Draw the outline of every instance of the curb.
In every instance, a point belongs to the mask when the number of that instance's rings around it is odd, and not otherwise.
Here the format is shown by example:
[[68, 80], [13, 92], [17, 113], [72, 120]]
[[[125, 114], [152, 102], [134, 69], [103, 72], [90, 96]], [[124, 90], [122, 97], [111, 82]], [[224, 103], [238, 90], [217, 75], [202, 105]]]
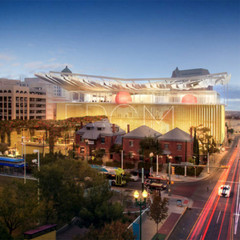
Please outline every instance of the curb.
[[165, 240], [169, 240], [168, 239], [172, 233], [178, 223], [181, 219], [182, 217], [185, 213], [188, 208], [189, 207], [185, 207], [184, 211], [183, 212], [172, 228], [172, 229], [168, 234], [165, 239]]

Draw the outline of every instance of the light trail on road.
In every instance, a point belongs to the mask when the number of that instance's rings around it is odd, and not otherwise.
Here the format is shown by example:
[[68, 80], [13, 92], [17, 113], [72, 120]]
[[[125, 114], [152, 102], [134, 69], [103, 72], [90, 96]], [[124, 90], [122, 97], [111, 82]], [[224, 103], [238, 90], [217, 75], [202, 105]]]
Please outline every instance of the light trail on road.
[[[234, 151], [227, 165], [229, 169], [225, 169], [220, 176], [218, 181], [208, 199], [206, 203], [197, 220], [191, 230], [187, 238], [192, 240], [196, 239], [196, 240], [201, 238], [201, 240], [205, 239], [207, 233], [212, 220], [219, 202], [220, 197], [218, 195], [218, 190], [221, 184], [225, 184], [227, 181], [229, 176], [230, 170], [235, 170], [230, 181], [231, 189], [234, 182], [234, 179], [236, 175], [236, 170], [238, 169], [238, 161], [239, 155], [238, 151], [239, 143], [238, 146]], [[227, 202], [224, 209], [223, 213], [223, 217], [221, 223], [220, 229], [219, 230], [218, 239], [220, 239], [221, 234], [224, 221], [228, 205], [229, 199], [227, 199]], [[230, 217], [231, 218], [234, 208], [230, 208], [232, 209]], [[237, 166], [233, 169], [233, 165]], [[234, 202], [233, 200], [232, 207], [233, 205], [234, 206]], [[229, 236], [229, 230], [227, 235]], [[235, 161], [236, 159], [237, 157], [237, 162]], [[236, 162], [237, 164], [233, 164]], [[218, 215], [218, 219], [219, 221], [219, 217]], [[231, 224], [231, 220], [230, 218], [230, 222]], [[236, 220], [235, 223], [236, 225]], [[231, 226], [230, 229], [231, 231]]]
[[237, 229], [239, 220], [240, 208], [239, 198], [240, 190], [240, 178], [238, 178], [238, 183], [237, 198], [236, 206], [235, 217], [234, 232], [235, 236], [237, 233]]

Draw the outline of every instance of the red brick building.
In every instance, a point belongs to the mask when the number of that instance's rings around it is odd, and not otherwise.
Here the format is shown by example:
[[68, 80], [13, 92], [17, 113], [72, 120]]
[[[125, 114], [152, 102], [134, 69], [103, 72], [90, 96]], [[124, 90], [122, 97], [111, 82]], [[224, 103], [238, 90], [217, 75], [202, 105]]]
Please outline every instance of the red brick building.
[[76, 132], [76, 138], [77, 152], [78, 156], [81, 156], [86, 157], [92, 156], [94, 150], [98, 150], [101, 149], [105, 151], [105, 156], [110, 159], [114, 159], [119, 160], [120, 157], [119, 154], [110, 153], [110, 151], [111, 147], [115, 144], [121, 145], [122, 143], [122, 137], [125, 133], [125, 131], [121, 129], [118, 125], [112, 124], [107, 120], [109, 119], [103, 119], [105, 120], [94, 122], [95, 123], [90, 123], [86, 125], [82, 128]]
[[139, 127], [130, 132], [123, 136], [123, 145], [124, 159], [126, 160], [135, 161], [139, 161], [140, 159], [139, 153], [140, 147], [140, 141], [146, 137], [151, 137], [156, 138], [156, 139], [162, 135], [162, 134], [147, 126], [143, 125]]
[[163, 151], [162, 156], [160, 156], [160, 160], [164, 163], [170, 161], [174, 163], [187, 162], [191, 157], [192, 159], [193, 151], [193, 139], [191, 135], [178, 128], [176, 128], [172, 130], [163, 135], [158, 138], [159, 142]]

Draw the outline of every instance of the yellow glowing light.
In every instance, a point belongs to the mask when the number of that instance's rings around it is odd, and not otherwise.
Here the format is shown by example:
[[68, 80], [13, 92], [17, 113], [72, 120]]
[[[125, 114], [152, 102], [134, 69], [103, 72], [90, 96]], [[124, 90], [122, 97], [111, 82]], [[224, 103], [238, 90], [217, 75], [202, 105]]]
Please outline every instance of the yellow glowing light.
[[134, 193], [134, 198], [137, 199], [138, 199], [139, 196], [139, 192], [136, 190]]
[[147, 198], [148, 194], [146, 190], [145, 189], [142, 193], [143, 198]]

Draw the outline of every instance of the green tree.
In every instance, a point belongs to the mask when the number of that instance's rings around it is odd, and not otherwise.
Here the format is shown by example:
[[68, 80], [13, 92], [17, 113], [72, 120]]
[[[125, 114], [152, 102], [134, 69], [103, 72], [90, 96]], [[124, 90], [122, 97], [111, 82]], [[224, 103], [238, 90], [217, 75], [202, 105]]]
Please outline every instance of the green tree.
[[92, 227], [91, 226], [89, 230], [83, 237], [74, 239], [77, 240], [107, 240], [105, 239], [114, 240], [134, 240], [135, 238], [133, 234], [132, 230], [128, 229], [127, 230], [128, 224], [123, 224], [123, 223], [119, 221], [115, 221], [108, 224], [105, 224], [103, 228], [99, 229], [96, 229]]
[[91, 224], [92, 225], [96, 228], [104, 227], [103, 226], [104, 224], [113, 221], [120, 219], [123, 217], [123, 210], [122, 206], [118, 203], [112, 203], [110, 200], [111, 196], [112, 198], [112, 193], [107, 182], [106, 183], [100, 186], [96, 186], [91, 188], [86, 191], [86, 197], [84, 198], [84, 202], [83, 207], [80, 212], [79, 215], [81, 220], [81, 224], [79, 224], [88, 228]]
[[0, 240], [13, 240], [13, 239], [9, 233], [7, 231], [5, 227], [1, 224], [0, 225]]
[[168, 200], [165, 198], [162, 200], [161, 196], [154, 194], [153, 196], [153, 200], [151, 204], [150, 205], [150, 209], [149, 214], [150, 218], [154, 220], [157, 226], [157, 233], [158, 231], [158, 224], [162, 221], [167, 218], [168, 214], [168, 209], [167, 204], [168, 206]]
[[201, 125], [200, 125], [196, 127], [196, 132], [197, 138], [199, 142], [199, 148], [202, 153], [206, 155], [209, 153], [211, 155], [213, 153], [218, 151], [215, 141], [212, 135], [211, 134], [211, 129], [207, 127], [205, 127]]
[[194, 128], [194, 133], [193, 148], [193, 154], [195, 157], [195, 162], [196, 160], [195, 164], [199, 165], [199, 159], [200, 161], [199, 156], [199, 144], [196, 133], [196, 128]]
[[8, 144], [4, 143], [0, 143], [0, 151], [3, 155], [4, 153], [4, 152], [8, 150]]
[[157, 155], [162, 153], [162, 151], [159, 143], [158, 140], [152, 137], [146, 137], [140, 141], [140, 147], [139, 154], [143, 156], [145, 158], [143, 159], [149, 158], [151, 152], [152, 154], [153, 152], [154, 158]]
[[25, 184], [18, 182], [14, 182], [9, 186], [4, 187], [4, 188], [0, 195], [0, 219], [2, 224], [7, 228], [10, 235], [17, 229], [25, 230], [26, 228], [31, 227], [35, 224], [38, 213], [37, 194], [37, 190], [35, 182], [29, 181]]
[[44, 224], [55, 221], [59, 223], [63, 223], [67, 222], [77, 215], [81, 208], [82, 201], [83, 195], [83, 187], [77, 182], [80, 178], [80, 170], [79, 170], [81, 163], [68, 159], [68, 161], [62, 160], [42, 166], [40, 172], [35, 171], [35, 175], [39, 180], [39, 184], [41, 200], [44, 209], [42, 217], [42, 221]]
[[103, 149], [96, 149], [95, 151], [94, 149], [93, 156], [96, 158], [93, 160], [97, 161], [101, 161], [103, 157], [105, 154], [105, 150]]

